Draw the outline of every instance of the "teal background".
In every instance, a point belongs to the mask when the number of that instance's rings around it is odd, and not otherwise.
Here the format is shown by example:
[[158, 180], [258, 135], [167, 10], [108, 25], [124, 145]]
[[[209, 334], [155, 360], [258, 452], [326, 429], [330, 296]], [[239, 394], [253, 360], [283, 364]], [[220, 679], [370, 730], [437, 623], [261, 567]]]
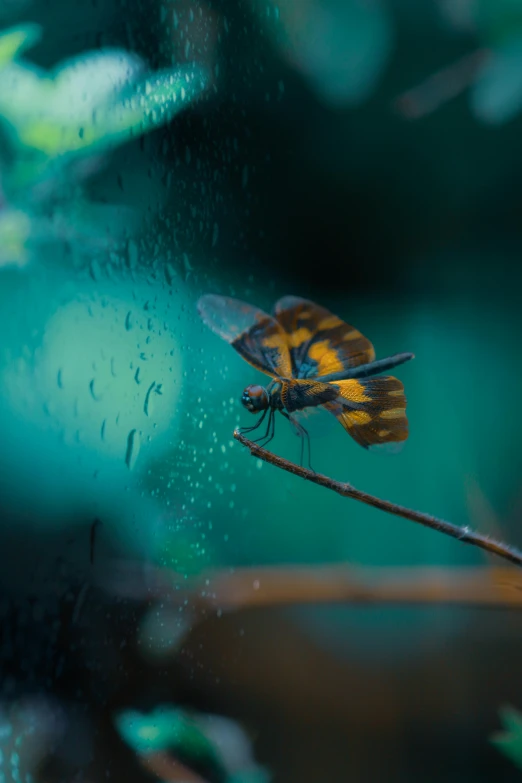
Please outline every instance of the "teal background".
[[[239, 2], [69, 3], [54, 1], [6, 6], [2, 24], [41, 23], [42, 39], [24, 55], [27, 63], [59, 72], [64, 59], [114, 46], [139, 54], [153, 71], [195, 61], [206, 72], [209, 86], [161, 123], [149, 120], [110, 148], [90, 151], [88, 176], [66, 167], [53, 179], [36, 153], [15, 142], [3, 122], [1, 214], [14, 207], [31, 220], [24, 263], [0, 256], [0, 512], [0, 567], [6, 614], [16, 624], [35, 604], [61, 628], [59, 646], [31, 626], [15, 641], [2, 637], [6, 701], [43, 693], [65, 703], [82, 703], [96, 727], [112, 698], [140, 711], [162, 702], [228, 715], [248, 727], [255, 754], [277, 781], [372, 780], [515, 781], [521, 774], [487, 742], [502, 703], [521, 705], [519, 618], [515, 613], [442, 608], [326, 607], [240, 612], [197, 626], [189, 607], [162, 622], [164, 608], [128, 610], [127, 599], [146, 600], [147, 568], [165, 566], [186, 577], [212, 569], [298, 564], [396, 567], [499, 565], [479, 550], [311, 485], [252, 458], [233, 438], [234, 427], [253, 424], [239, 401], [244, 386], [265, 379], [200, 322], [195, 302], [205, 292], [234, 296], [270, 311], [277, 298], [290, 293], [313, 299], [362, 331], [381, 357], [410, 350], [416, 359], [396, 370], [407, 391], [410, 437], [398, 455], [365, 452], [333, 421], [311, 420], [313, 468], [370, 493], [522, 546], [521, 437], [521, 175], [522, 18], [517, 3], [476, 1], [461, 4], [394, 2]], [[491, 64], [454, 97], [415, 121], [397, 111], [396, 97], [476, 50], [488, 49]], [[88, 583], [87, 626], [73, 633], [63, 619], [64, 595]], [[297, 461], [300, 441], [281, 417], [271, 449]], [[149, 669], [121, 651], [134, 636], [162, 663]], [[56, 673], [55, 644], [76, 662], [65, 679]], [[93, 572], [89, 539], [92, 519], [100, 519]], [[73, 109], [52, 121], [78, 131]], [[115, 575], [115, 561], [133, 564], [125, 578]], [[91, 769], [82, 754], [63, 768]], [[26, 188], [21, 172], [44, 190]], [[43, 669], [42, 644], [53, 663]], [[84, 684], [83, 669], [99, 673]], [[157, 649], [174, 651], [168, 662]]]

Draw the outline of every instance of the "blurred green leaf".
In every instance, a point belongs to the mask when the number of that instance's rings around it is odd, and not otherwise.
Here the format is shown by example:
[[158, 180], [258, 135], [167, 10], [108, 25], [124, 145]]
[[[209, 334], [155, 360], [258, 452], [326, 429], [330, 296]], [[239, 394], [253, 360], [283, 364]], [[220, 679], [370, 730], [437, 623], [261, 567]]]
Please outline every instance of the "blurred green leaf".
[[128, 711], [120, 714], [117, 720], [117, 726], [125, 741], [138, 752], [143, 753], [161, 750], [174, 750], [181, 746], [189, 749], [198, 756], [209, 754], [214, 757], [214, 752], [208, 741], [195, 722], [183, 711], [170, 707], [163, 707], [155, 710], [149, 714], [144, 714], [137, 711]]
[[147, 715], [131, 710], [120, 713], [116, 718], [116, 725], [123, 738], [136, 752], [144, 754], [159, 751], [168, 751], [184, 762], [199, 770], [203, 770], [211, 779], [225, 783], [268, 783], [270, 777], [263, 768], [257, 766], [251, 756], [250, 743], [241, 727], [232, 720], [218, 716], [190, 713], [168, 705], [163, 705]]
[[221, 779], [226, 780], [227, 774], [222, 762], [212, 744], [198, 726], [196, 721], [183, 711], [170, 707], [160, 707], [147, 715], [134, 711], [127, 711], [119, 714], [116, 720], [117, 727], [125, 741], [138, 753], [147, 753], [163, 750], [168, 750], [184, 760], [190, 759], [210, 767], [218, 773]]
[[283, 28], [283, 38], [281, 46], [289, 61], [306, 76], [315, 92], [326, 101], [333, 104], [356, 104], [366, 99], [372, 92], [390, 55], [393, 38], [391, 20], [383, 3], [378, 0], [365, 1], [361, 0], [309, 0], [301, 5], [289, 0], [282, 0], [277, 4]]
[[14, 140], [19, 146], [31, 148], [51, 157], [98, 151], [110, 145], [124, 141], [134, 135], [140, 135], [166, 122], [202, 93], [207, 84], [205, 72], [197, 65], [185, 65], [153, 74], [142, 75], [143, 67], [139, 59], [125, 52], [107, 51], [81, 57], [62, 65], [55, 73], [49, 76], [35, 67], [14, 63], [0, 71], [0, 113], [7, 124]]
[[39, 26], [34, 24], [27, 24], [11, 28], [0, 35], [0, 67], [2, 67], [16, 58], [16, 56], [32, 46], [38, 41], [41, 35], [41, 30]]
[[[87, 53], [64, 62], [49, 72], [16, 57], [40, 35], [40, 28], [33, 24], [9, 29], [0, 39], [0, 122], [4, 127], [10, 150], [1, 152], [3, 197], [8, 211], [0, 224], [0, 237], [3, 241], [0, 257], [0, 265], [26, 263], [29, 240], [40, 244], [58, 239], [75, 242], [92, 250], [112, 247], [140, 223], [128, 209], [107, 205], [94, 205], [84, 198], [81, 184], [99, 169], [104, 155], [113, 147], [163, 124], [201, 95], [208, 85], [206, 70], [197, 64], [186, 64], [154, 73], [148, 72], [141, 58], [125, 51], [113, 49]], [[22, 221], [23, 211], [31, 217]]]
[[515, 117], [522, 110], [522, 34], [517, 38], [512, 40], [493, 52], [491, 59], [486, 64], [472, 87], [470, 96], [472, 111], [478, 119], [490, 123], [502, 123]]
[[205, 70], [196, 64], [181, 66], [152, 74], [138, 82], [132, 90], [130, 96], [123, 96], [113, 104], [106, 105], [100, 109], [100, 118], [105, 124], [106, 131], [103, 137], [93, 132], [94, 143], [107, 139], [111, 142], [127, 135], [140, 135], [168, 121], [176, 114], [200, 96], [207, 86], [207, 79]]
[[26, 243], [31, 231], [31, 219], [27, 214], [20, 210], [9, 209], [0, 211], [0, 267], [11, 265], [23, 266], [27, 261]]
[[506, 706], [500, 710], [500, 717], [505, 731], [495, 733], [490, 739], [491, 743], [515, 764], [522, 769], [522, 714], [513, 708]]

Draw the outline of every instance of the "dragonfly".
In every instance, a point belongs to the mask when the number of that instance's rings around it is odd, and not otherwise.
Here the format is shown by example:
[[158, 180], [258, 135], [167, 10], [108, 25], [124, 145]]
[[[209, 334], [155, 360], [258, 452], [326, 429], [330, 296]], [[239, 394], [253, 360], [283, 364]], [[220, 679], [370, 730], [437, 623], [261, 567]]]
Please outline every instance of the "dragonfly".
[[308, 455], [310, 463], [310, 437], [298, 416], [300, 412], [320, 407], [332, 414], [357, 443], [365, 449], [403, 442], [409, 436], [404, 385], [395, 377], [381, 374], [413, 358], [413, 353], [399, 353], [377, 361], [373, 344], [359, 331], [323, 307], [297, 296], [285, 296], [277, 301], [271, 315], [256, 307], [234, 298], [207, 293], [198, 300], [198, 311], [203, 322], [215, 333], [230, 344], [248, 363], [271, 378], [269, 385], [250, 384], [243, 390], [241, 404], [252, 414], [261, 414], [256, 424], [241, 431], [249, 433], [257, 429], [268, 418], [265, 434], [253, 441], [266, 446], [275, 436], [275, 416], [278, 412], [291, 422], [302, 439], [301, 465], [305, 439], [308, 444]]

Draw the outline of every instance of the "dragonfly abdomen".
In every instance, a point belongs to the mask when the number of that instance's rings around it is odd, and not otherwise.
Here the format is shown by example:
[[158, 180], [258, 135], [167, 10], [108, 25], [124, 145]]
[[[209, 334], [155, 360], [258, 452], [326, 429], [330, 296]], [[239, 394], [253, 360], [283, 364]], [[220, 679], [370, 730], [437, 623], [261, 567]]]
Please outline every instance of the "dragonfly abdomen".
[[327, 384], [310, 380], [298, 380], [294, 381], [283, 382], [281, 390], [281, 399], [284, 406], [289, 413], [309, 407], [314, 407], [336, 399], [339, 394], [338, 388], [332, 384]]

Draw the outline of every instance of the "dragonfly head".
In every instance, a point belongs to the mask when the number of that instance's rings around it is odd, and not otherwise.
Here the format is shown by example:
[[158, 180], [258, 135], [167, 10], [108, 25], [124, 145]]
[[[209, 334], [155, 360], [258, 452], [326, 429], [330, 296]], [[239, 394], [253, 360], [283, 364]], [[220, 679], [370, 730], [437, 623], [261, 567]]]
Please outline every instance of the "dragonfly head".
[[241, 398], [241, 402], [248, 411], [252, 413], [257, 413], [267, 409], [269, 406], [269, 396], [265, 387], [258, 385], [249, 385], [244, 390]]

